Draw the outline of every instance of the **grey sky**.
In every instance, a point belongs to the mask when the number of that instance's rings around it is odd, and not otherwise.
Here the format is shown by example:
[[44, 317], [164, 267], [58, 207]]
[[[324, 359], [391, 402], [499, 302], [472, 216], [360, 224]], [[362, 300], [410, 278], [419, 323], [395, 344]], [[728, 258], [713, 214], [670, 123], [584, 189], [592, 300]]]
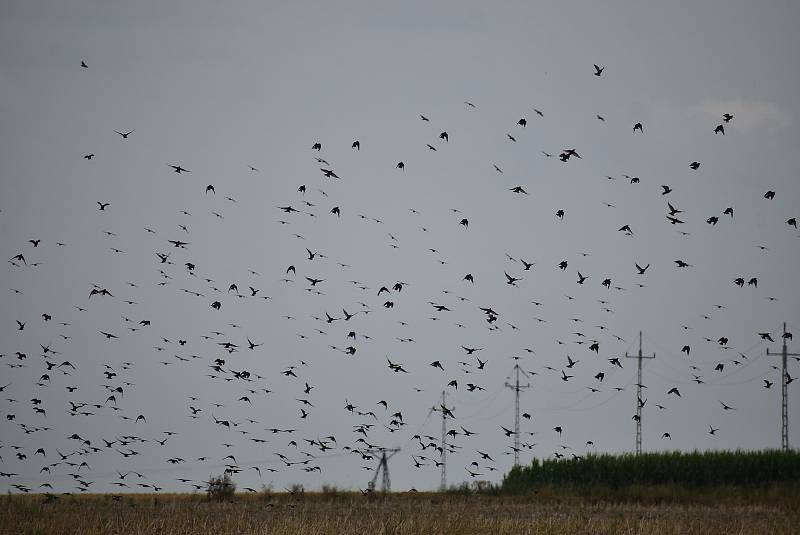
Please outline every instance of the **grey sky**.
[[[81, 447], [68, 436], [75, 432], [103, 451], [68, 458], [91, 466], [81, 471], [93, 491], [115, 491], [116, 470], [142, 472], [145, 482], [170, 490], [191, 490], [175, 478], [203, 479], [235, 455], [241, 486], [260, 486], [254, 465], [278, 488], [294, 483], [364, 488], [373, 465], [342, 448], [363, 448], [352, 426], [370, 423], [369, 444], [404, 448], [390, 463], [394, 488], [436, 488], [438, 454], [411, 439], [415, 434], [439, 436], [441, 419], [430, 411], [444, 389], [457, 418], [448, 425], [479, 433], [451, 441], [461, 450], [447, 458], [451, 483], [470, 478], [464, 467], [478, 460], [480, 479], [498, 480], [512, 463], [500, 426], [513, 427], [513, 396], [504, 384], [519, 354], [522, 368], [536, 373], [522, 399], [526, 437], [522, 461], [563, 451], [583, 454], [590, 439], [601, 452], [633, 449], [635, 362], [616, 369], [607, 360], [635, 350], [638, 330], [645, 332], [645, 352], [658, 354], [645, 368], [644, 447], [649, 450], [778, 447], [780, 362], [763, 351], [778, 350], [781, 322], [800, 333], [799, 232], [785, 222], [800, 215], [797, 157], [800, 74], [797, 67], [799, 6], [792, 2], [549, 3], [423, 2], [279, 3], [153, 2], [5, 2], [0, 9], [0, 247], [6, 259], [22, 252], [30, 265], [0, 269], [0, 386], [10, 383], [0, 402], [1, 471], [20, 475], [0, 480], [0, 489], [50, 482], [56, 491], [75, 490], [70, 466], [58, 465], [48, 477], [40, 468]], [[35, 386], [46, 369], [39, 343], [61, 352], [48, 360], [75, 364], [70, 377], [53, 368], [48, 386]], [[128, 445], [141, 454], [127, 459], [101, 443], [127, 434], [149, 440]], [[282, 465], [276, 453], [300, 460], [303, 450], [315, 454], [322, 474]], [[69, 401], [105, 405], [90, 416], [69, 415]], [[105, 406], [108, 389], [128, 383], [115, 411]], [[336, 447], [325, 453], [303, 441], [335, 435]], [[667, 201], [682, 211], [683, 226], [666, 221]], [[343, 313], [370, 310], [330, 324], [312, 318]], [[546, 158], [567, 148], [576, 148], [582, 159]], [[406, 425], [392, 433], [385, 427], [398, 410]], [[236, 380], [228, 370], [248, 370], [264, 379]], [[723, 136], [713, 134], [724, 113], [734, 115]], [[500, 312], [493, 332], [479, 306]], [[87, 299], [94, 282], [115, 296]], [[306, 276], [325, 280], [316, 287], [325, 295], [307, 292]], [[734, 285], [736, 277], [758, 277], [758, 287]], [[398, 281], [408, 282], [401, 292], [376, 293]], [[410, 372], [396, 375], [387, 366], [387, 356]], [[212, 416], [240, 424], [230, 431], [215, 424]], [[221, 375], [208, 368], [217, 357], [227, 360]], [[30, 398], [41, 399], [47, 417], [34, 413]], [[378, 419], [345, 411], [346, 400]], [[288, 205], [315, 214], [284, 214], [277, 207]], [[230, 355], [216, 343], [227, 340], [241, 347]], [[273, 427], [298, 429], [291, 436], [263, 431]], [[283, 282], [288, 265], [296, 265], [295, 282]], [[319, 167], [333, 169], [342, 179], [325, 179]], [[19, 424], [51, 428], [26, 435]], [[514, 287], [505, 284], [504, 272], [523, 279]], [[490, 453], [497, 463], [480, 461], [475, 449]], [[309, 262], [305, 247], [328, 256]], [[190, 242], [185, 250], [171, 247], [167, 239]], [[790, 413], [800, 409], [792, 383]], [[643, 277], [636, 274], [636, 263], [652, 265]], [[777, 343], [763, 343], [758, 332], [770, 332]], [[161, 264], [155, 253], [169, 253], [172, 264]], [[167, 164], [181, 165], [192, 172], [178, 175]], [[331, 348], [357, 347], [354, 357]], [[295, 365], [298, 379], [280, 374]], [[411, 455], [429, 458], [416, 469]], [[461, 345], [483, 349], [468, 357]], [[438, 314], [428, 301], [451, 308]], [[178, 433], [160, 446], [166, 429]], [[265, 344], [250, 352], [246, 339]], [[244, 298], [226, 291], [235, 282]], [[143, 414], [147, 423], [121, 420]], [[106, 380], [106, 363], [119, 375]], [[152, 325], [131, 333], [141, 319]], [[537, 263], [528, 272], [518, 259]], [[628, 223], [633, 237], [616, 230]], [[126, 140], [113, 132], [135, 130]], [[466, 392], [468, 382], [486, 391]], [[567, 370], [567, 355], [580, 363]], [[203, 410], [192, 420], [189, 405]], [[562, 368], [575, 378], [560, 381]], [[577, 285], [577, 271], [590, 277]], [[796, 424], [789, 441], [800, 440]]]

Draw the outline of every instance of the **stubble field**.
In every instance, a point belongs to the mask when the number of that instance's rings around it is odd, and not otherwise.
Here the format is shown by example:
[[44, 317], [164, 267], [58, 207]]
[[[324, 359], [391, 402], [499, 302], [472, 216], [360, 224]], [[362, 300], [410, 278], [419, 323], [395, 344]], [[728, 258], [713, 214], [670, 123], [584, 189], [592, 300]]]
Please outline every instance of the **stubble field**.
[[559, 535], [600, 534], [754, 534], [758, 533], [791, 534], [800, 532], [800, 492], [797, 488], [772, 487], [757, 489], [719, 488], [687, 491], [671, 488], [631, 488], [621, 492], [602, 489], [575, 491], [543, 489], [525, 496], [495, 496], [470, 494], [398, 493], [386, 496], [338, 492], [328, 493], [236, 495], [232, 502], [209, 502], [201, 495], [123, 495], [116, 500], [110, 495], [71, 495], [48, 499], [42, 495], [8, 496], [1, 500], [0, 533], [29, 534], [213, 534], [225, 535], [257, 533], [284, 534], [461, 534], [470, 533], [493, 534], [530, 533]]

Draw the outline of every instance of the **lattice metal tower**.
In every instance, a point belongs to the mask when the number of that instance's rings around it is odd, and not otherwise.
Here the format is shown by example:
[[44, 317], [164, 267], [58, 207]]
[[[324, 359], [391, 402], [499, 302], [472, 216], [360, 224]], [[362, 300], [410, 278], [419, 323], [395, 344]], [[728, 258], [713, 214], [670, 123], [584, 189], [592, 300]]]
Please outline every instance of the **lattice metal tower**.
[[781, 374], [781, 449], [784, 451], [789, 451], [788, 411], [788, 391], [787, 389], [789, 377], [787, 373], [787, 360], [789, 356], [800, 357], [800, 353], [788, 353], [787, 341], [793, 336], [786, 331], [786, 322], [783, 323], [782, 346], [782, 351], [779, 353], [770, 352], [768, 348], [766, 354], [772, 356], [779, 355], [782, 357]]
[[528, 374], [520, 368], [519, 364], [515, 364], [514, 368], [515, 374], [515, 380], [514, 384], [507, 382], [505, 383], [505, 387], [512, 389], [515, 393], [515, 416], [514, 439], [514, 466], [519, 466], [520, 436], [520, 409], [519, 402], [521, 389], [530, 388], [530, 384], [520, 385], [520, 372], [524, 377], [529, 378]]
[[388, 465], [388, 460], [398, 452], [400, 451], [400, 448], [377, 448], [366, 451], [370, 454], [377, 453], [381, 453], [381, 457], [372, 479], [368, 484], [369, 491], [374, 491], [378, 476], [382, 474], [382, 479], [381, 492], [391, 492], [391, 484]]
[[446, 406], [445, 391], [442, 391], [442, 401], [441, 414], [442, 412], [441, 447], [440, 459], [441, 465], [441, 473], [440, 490], [445, 491], [447, 487], [446, 458], [447, 446], [446, 438], [447, 432], [446, 418], [447, 416]]
[[639, 348], [638, 355], [628, 355], [626, 351], [626, 358], [633, 358], [637, 359], [637, 383], [636, 406], [636, 415], [635, 419], [636, 425], [635, 451], [638, 456], [642, 451], [642, 411], [644, 404], [641, 397], [642, 387], [642, 359], [654, 359], [656, 355], [643, 355], [642, 348], [642, 333], [640, 330], [639, 335]]

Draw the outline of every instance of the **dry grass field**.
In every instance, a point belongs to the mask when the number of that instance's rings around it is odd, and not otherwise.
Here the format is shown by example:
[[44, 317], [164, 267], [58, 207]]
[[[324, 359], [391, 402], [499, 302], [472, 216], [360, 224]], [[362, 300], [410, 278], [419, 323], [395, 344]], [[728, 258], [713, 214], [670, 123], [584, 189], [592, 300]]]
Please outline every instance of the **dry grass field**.
[[598, 534], [783, 534], [800, 533], [800, 490], [792, 488], [748, 489], [732, 488], [682, 492], [667, 488], [629, 489], [623, 492], [545, 490], [523, 497], [421, 493], [398, 493], [387, 496], [362, 496], [358, 493], [307, 493], [301, 497], [279, 494], [237, 495], [234, 502], [207, 502], [202, 495], [123, 495], [117, 502], [109, 495], [61, 496], [47, 504], [43, 495], [9, 496], [1, 499], [0, 534], [124, 534], [360, 534], [511, 534], [530, 533], [559, 535]]

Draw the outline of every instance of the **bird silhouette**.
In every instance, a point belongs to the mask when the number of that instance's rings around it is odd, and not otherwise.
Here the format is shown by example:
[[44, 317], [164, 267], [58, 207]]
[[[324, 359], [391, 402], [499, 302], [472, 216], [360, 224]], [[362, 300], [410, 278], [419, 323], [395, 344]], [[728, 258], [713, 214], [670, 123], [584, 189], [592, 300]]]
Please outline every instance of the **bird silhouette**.
[[[314, 477], [326, 467], [358, 462], [372, 471], [392, 441], [404, 449], [392, 462], [422, 470], [443, 466], [445, 454], [476, 478], [509, 468], [502, 457], [519, 456], [521, 465], [553, 446], [555, 458], [581, 460], [580, 444], [597, 449], [584, 433], [567, 437], [568, 420], [543, 425], [523, 406], [519, 427], [490, 427], [466, 405], [511, 384], [514, 372], [553, 398], [550, 406], [603, 417], [611, 427], [629, 421], [630, 413], [602, 412], [608, 400], [636, 385], [640, 424], [654, 404], [659, 411], [694, 410], [739, 423], [759, 408], [749, 398], [796, 379], [773, 362], [755, 358], [763, 343], [775, 344], [774, 315], [793, 296], [786, 280], [769, 276], [774, 262], [784, 260], [797, 220], [791, 212], [771, 217], [756, 203], [743, 204], [734, 222], [733, 200], [757, 194], [733, 178], [715, 190], [724, 169], [763, 141], [729, 131], [736, 146], [707, 150], [711, 130], [724, 136], [734, 117], [728, 112], [701, 126], [679, 121], [643, 136], [643, 122], [635, 122], [631, 140], [614, 111], [633, 104], [622, 92], [594, 95], [595, 84], [569, 90], [572, 115], [526, 107], [498, 115], [496, 104], [442, 103], [442, 125], [411, 108], [406, 127], [386, 113], [374, 117], [394, 126], [389, 140], [368, 133], [385, 131], [358, 125], [367, 153], [352, 133], [329, 142], [323, 159], [321, 140], [301, 141], [297, 162], [291, 149], [295, 132], [278, 139], [280, 156], [264, 175], [246, 160], [222, 161], [232, 129], [217, 129], [219, 148], [190, 170], [157, 154], [158, 139], [114, 129], [127, 143], [116, 151], [88, 144], [67, 157], [92, 162], [85, 180], [75, 180], [67, 163], [67, 185], [77, 195], [109, 196], [82, 211], [53, 210], [52, 195], [39, 196], [29, 208], [14, 188], [2, 210], [10, 273], [1, 361], [6, 364], [4, 447], [11, 492], [77, 493], [131, 490], [202, 490], [207, 484], [188, 472], [219, 466], [254, 493], [266, 472], [277, 481]], [[660, 298], [659, 329], [676, 334], [669, 376], [647, 374], [648, 385], [634, 383], [622, 362], [633, 309]], [[127, 171], [165, 167], [178, 174], [221, 176], [196, 183], [127, 181], [154, 194], [138, 219], [127, 213], [139, 194], [120, 198]], [[183, 152], [195, 149], [173, 108], [162, 107]], [[703, 443], [706, 427], [681, 427], [681, 444]], [[87, 73], [83, 90], [103, 101], [109, 90]], [[447, 422], [444, 442], [425, 426], [434, 411]], [[407, 158], [412, 170], [387, 182], [373, 172], [385, 165], [404, 171]], [[253, 446], [266, 449], [264, 463], [236, 463]], [[776, 207], [786, 210], [795, 188], [784, 180]], [[579, 178], [561, 166], [568, 164], [579, 174], [583, 165], [615, 167]], [[108, 126], [83, 124], [81, 136], [102, 136]], [[282, 218], [261, 217], [265, 193]], [[675, 151], [675, 141], [698, 138], [694, 151]], [[528, 153], [535, 155], [530, 181], [519, 164]], [[325, 125], [302, 124], [312, 135], [327, 139]], [[143, 397], [153, 376], [168, 386]], [[58, 155], [58, 146], [44, 144], [42, 160]], [[660, 438], [672, 441], [671, 429], [663, 419]], [[321, 110], [332, 118], [340, 112], [327, 101]], [[578, 278], [558, 277], [572, 263]], [[582, 287], [571, 296], [565, 291], [574, 281]], [[593, 76], [602, 77], [605, 67], [594, 63]], [[709, 435], [726, 438], [707, 422]], [[656, 160], [666, 179], [650, 170]], [[373, 369], [375, 355], [387, 360]]]

